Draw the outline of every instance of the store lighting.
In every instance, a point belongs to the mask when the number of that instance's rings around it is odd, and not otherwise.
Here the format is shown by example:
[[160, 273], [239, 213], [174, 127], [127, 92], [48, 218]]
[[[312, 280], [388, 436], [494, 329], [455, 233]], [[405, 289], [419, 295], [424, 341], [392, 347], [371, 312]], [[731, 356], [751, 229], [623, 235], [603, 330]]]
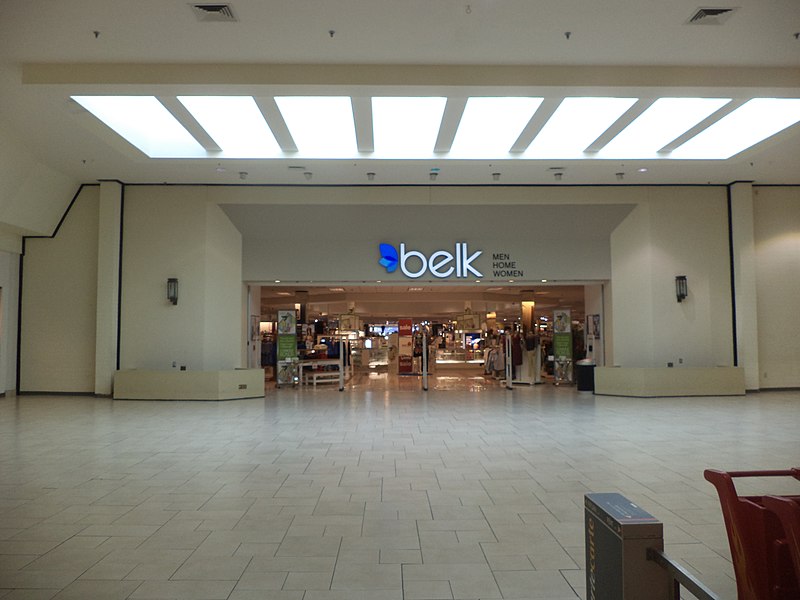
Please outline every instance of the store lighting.
[[432, 156], [447, 101], [446, 97], [372, 97], [372, 104], [374, 148], [376, 156], [383, 158], [417, 158], [425, 156]]
[[302, 155], [319, 158], [338, 158], [357, 156], [357, 148], [351, 98], [347, 97], [295, 97], [274, 97], [298, 150]]
[[509, 151], [542, 102], [544, 98], [520, 97], [470, 97], [467, 102], [449, 154], [455, 158], [489, 158], [507, 155]]
[[226, 158], [273, 158], [281, 155], [281, 150], [254, 99], [249, 96], [178, 96], [178, 99], [219, 146]]
[[168, 278], [167, 283], [167, 298], [169, 302], [173, 305], [177, 305], [178, 301], [178, 278]]
[[637, 159], [649, 159], [658, 158], [658, 151], [704, 119], [732, 100], [728, 98], [660, 98], [655, 102], [596, 154], [596, 158]]
[[669, 158], [690, 159], [727, 159], [784, 130], [800, 121], [800, 98], [755, 98], [747, 102], [674, 150]]
[[71, 96], [74, 100], [134, 146], [151, 158], [195, 158], [207, 156], [207, 152], [154, 96]]
[[680, 275], [675, 277], [675, 281], [677, 302], [681, 302], [688, 297], [688, 286], [687, 277], [684, 275]]
[[568, 97], [563, 100], [558, 108], [523, 154], [523, 158], [535, 159], [556, 158], [573, 159], [586, 158], [583, 151], [591, 144], [636, 102], [637, 98], [589, 97]]

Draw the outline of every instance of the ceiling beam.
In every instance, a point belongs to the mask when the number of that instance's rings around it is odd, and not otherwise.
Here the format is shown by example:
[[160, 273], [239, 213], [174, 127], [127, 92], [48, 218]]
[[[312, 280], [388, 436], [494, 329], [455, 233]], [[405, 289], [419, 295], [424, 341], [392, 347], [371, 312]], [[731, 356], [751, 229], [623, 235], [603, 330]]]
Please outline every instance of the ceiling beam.
[[358, 151], [362, 153], [369, 153], [374, 152], [374, 136], [372, 106], [371, 97], [354, 97], [351, 98], [357, 146]]
[[212, 153], [220, 153], [222, 150], [216, 142], [200, 124], [183, 104], [175, 96], [157, 96], [156, 98], [207, 152]]
[[434, 153], [447, 153], [451, 150], [453, 142], [461, 120], [467, 101], [467, 97], [449, 97], [447, 100], [438, 135], [434, 148]]
[[261, 113], [271, 130], [278, 144], [283, 152], [288, 153], [294, 153], [298, 152], [298, 148], [274, 99], [274, 97], [255, 97], [254, 99]]

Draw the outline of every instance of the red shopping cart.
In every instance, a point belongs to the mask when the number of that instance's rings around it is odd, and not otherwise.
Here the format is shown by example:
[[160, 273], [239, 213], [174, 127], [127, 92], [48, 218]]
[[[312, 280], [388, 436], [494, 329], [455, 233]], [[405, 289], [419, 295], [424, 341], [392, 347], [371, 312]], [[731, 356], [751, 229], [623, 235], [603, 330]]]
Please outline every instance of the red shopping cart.
[[787, 547], [794, 567], [795, 576], [798, 582], [800, 582], [800, 503], [795, 499], [776, 496], [764, 496], [764, 505], [770, 510], [777, 515], [783, 527], [786, 538]]
[[[757, 477], [792, 477], [800, 481], [800, 467], [786, 470], [725, 472], [716, 470], [705, 470], [704, 477], [717, 488], [731, 551], [739, 600], [800, 600], [800, 575], [794, 563], [787, 531], [799, 531], [800, 525], [792, 522], [795, 505], [800, 511], [800, 496], [779, 496], [773, 501], [764, 496], [738, 496], [732, 478]], [[790, 502], [793, 510], [787, 510], [787, 517], [780, 516], [773, 510], [774, 502]], [[788, 518], [788, 529], [782, 522]]]

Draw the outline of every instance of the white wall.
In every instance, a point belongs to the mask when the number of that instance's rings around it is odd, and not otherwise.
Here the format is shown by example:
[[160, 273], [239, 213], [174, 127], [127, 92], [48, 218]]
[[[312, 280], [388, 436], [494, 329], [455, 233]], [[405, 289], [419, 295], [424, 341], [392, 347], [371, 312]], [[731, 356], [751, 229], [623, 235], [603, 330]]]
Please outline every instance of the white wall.
[[[201, 187], [162, 186], [127, 186], [125, 194], [122, 278], [121, 353], [121, 368], [171, 369], [173, 364], [195, 370], [227, 369], [240, 366], [242, 337], [241, 290], [241, 237], [218, 208], [207, 205], [205, 189]], [[179, 279], [179, 300], [175, 307], [166, 300], [166, 282], [171, 276]]]
[[760, 369], [760, 388], [800, 387], [800, 311], [797, 306], [800, 295], [800, 186], [790, 187], [754, 187], [754, 226], [757, 285], [758, 348]]
[[[614, 327], [614, 363], [624, 366], [666, 366], [671, 361], [675, 367], [732, 365], [733, 355], [727, 221], [727, 194], [724, 188], [700, 187], [675, 187], [671, 188], [648, 188], [642, 199], [642, 203], [611, 235]], [[689, 297], [679, 304], [675, 298], [675, 278], [678, 274], [688, 277]]]
[[91, 393], [94, 389], [98, 224], [99, 189], [95, 185], [83, 188], [55, 238], [27, 239], [23, 276], [20, 390]]

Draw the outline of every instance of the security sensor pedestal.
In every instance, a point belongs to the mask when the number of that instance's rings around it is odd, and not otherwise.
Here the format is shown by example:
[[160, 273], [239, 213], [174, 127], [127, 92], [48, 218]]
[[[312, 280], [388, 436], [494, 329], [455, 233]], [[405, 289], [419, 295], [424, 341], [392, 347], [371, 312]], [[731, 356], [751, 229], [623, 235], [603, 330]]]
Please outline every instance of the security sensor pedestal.
[[593, 493], [585, 495], [586, 577], [586, 598], [594, 600], [669, 600], [670, 582], [667, 572], [654, 563], [647, 560], [647, 548], [655, 548], [663, 551], [663, 523], [618, 493]]

